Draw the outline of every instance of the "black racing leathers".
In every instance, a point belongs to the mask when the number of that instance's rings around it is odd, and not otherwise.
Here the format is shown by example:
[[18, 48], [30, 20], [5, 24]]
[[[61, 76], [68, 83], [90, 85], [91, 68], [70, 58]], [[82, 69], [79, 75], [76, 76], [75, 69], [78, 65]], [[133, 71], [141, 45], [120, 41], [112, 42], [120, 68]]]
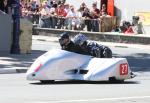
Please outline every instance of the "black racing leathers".
[[64, 50], [77, 53], [82, 54], [83, 54], [83, 52], [81, 48], [77, 45], [76, 45], [71, 41], [66, 45], [61, 45], [61, 49]]
[[86, 46], [86, 50], [83, 51], [86, 51], [85, 54], [88, 54], [95, 57], [102, 58], [112, 58], [112, 52], [110, 48], [106, 46], [99, 44], [98, 44], [94, 42], [88, 42]]
[[64, 50], [77, 53], [85, 55], [89, 55], [100, 58], [112, 58], [112, 52], [110, 48], [106, 46], [99, 44], [98, 44], [94, 42], [87, 42], [86, 47], [84, 49], [77, 45], [76, 45], [71, 41], [66, 45], [61, 45], [61, 49]]

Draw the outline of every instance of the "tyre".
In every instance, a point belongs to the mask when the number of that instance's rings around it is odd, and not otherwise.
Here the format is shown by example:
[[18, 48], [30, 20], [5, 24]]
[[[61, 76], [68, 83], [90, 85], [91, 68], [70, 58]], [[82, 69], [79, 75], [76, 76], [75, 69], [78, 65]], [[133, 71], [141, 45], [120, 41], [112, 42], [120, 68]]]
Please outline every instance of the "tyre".
[[124, 80], [118, 80], [114, 77], [110, 77], [109, 80], [110, 83], [124, 83]]
[[50, 83], [54, 83], [54, 80], [40, 80], [40, 82], [46, 84]]

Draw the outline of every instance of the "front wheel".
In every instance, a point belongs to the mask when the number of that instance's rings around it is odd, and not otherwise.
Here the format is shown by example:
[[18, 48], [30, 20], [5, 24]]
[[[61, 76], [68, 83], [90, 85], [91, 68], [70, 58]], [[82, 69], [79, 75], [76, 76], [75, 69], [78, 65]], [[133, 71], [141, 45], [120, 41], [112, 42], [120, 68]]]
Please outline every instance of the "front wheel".
[[46, 84], [50, 83], [54, 83], [54, 80], [40, 80], [40, 82]]

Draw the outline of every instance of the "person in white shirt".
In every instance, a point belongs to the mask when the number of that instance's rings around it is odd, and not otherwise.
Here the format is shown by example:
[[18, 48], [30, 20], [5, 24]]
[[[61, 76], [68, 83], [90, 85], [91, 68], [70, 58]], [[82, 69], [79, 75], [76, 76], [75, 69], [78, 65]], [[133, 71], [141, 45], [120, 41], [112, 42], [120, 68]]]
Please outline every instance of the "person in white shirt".
[[77, 15], [77, 14], [73, 6], [70, 6], [70, 10], [67, 15], [66, 18], [68, 18], [68, 29], [72, 30], [73, 28], [73, 30], [76, 29], [77, 17], [76, 19]]
[[[69, 13], [70, 9], [69, 4], [65, 3], [64, 5], [64, 9], [67, 14]], [[69, 25], [68, 21], [68, 18], [65, 18], [65, 23], [64, 28], [68, 29], [68, 23]]]
[[47, 2], [44, 1], [42, 4], [42, 8], [40, 12], [40, 16], [41, 14], [39, 21], [39, 26], [43, 28], [49, 28], [50, 26], [50, 10], [47, 6]]
[[80, 7], [77, 11], [77, 19], [76, 23], [78, 31], [79, 30], [83, 30], [83, 28], [85, 27], [84, 23], [85, 25], [84, 20], [82, 16], [83, 14], [83, 9]]

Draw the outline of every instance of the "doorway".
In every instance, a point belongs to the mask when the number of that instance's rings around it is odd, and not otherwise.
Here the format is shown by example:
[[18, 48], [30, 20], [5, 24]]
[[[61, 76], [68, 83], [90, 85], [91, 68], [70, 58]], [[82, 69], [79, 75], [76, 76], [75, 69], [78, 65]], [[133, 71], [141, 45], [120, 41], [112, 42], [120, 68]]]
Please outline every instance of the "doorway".
[[103, 4], [105, 4], [107, 8], [107, 6], [108, 0], [101, 0], [100, 7], [101, 10]]
[[108, 15], [113, 16], [114, 16], [114, 0], [101, 0], [100, 8], [101, 10], [102, 4], [105, 4], [106, 5], [107, 13]]

